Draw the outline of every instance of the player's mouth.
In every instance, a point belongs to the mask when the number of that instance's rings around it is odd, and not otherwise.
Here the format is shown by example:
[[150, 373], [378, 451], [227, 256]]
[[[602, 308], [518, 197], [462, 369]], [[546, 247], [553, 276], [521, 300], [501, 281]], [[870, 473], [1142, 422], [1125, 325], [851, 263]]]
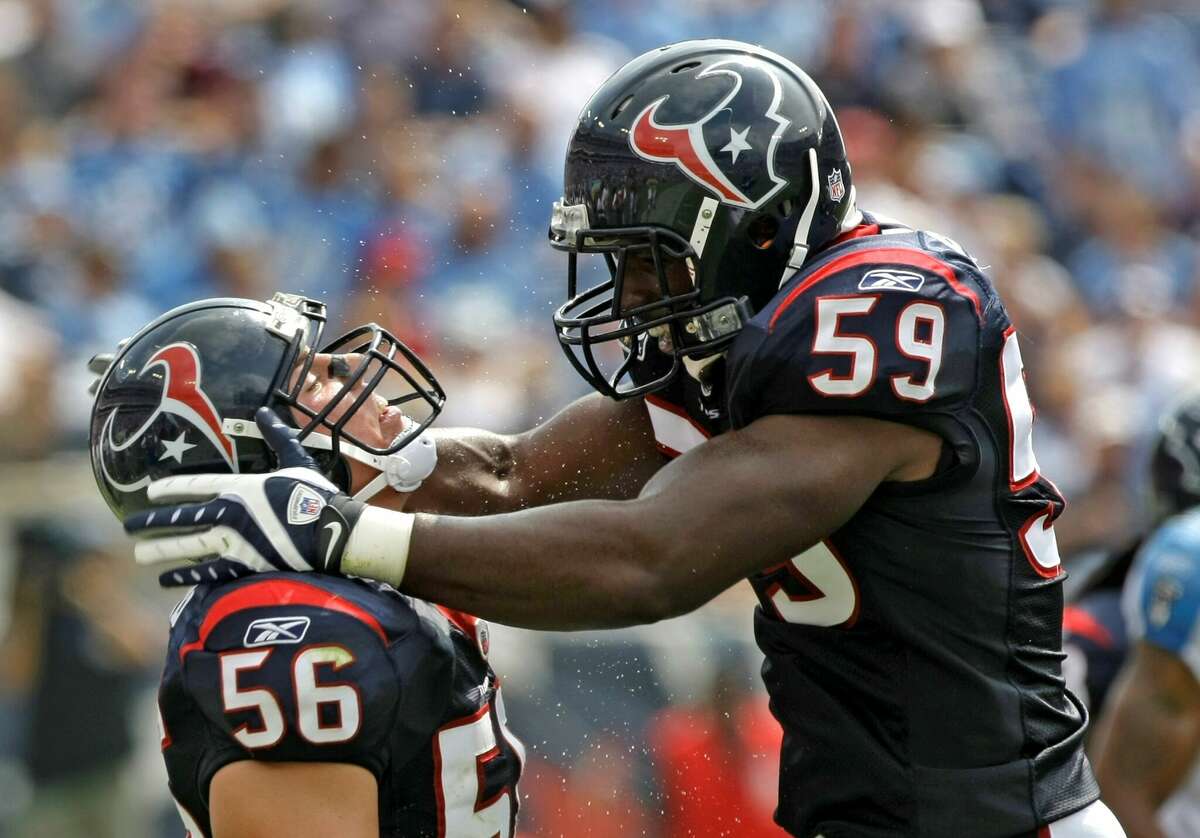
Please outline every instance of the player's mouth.
[[657, 340], [659, 350], [664, 353], [669, 354], [673, 348], [673, 341], [669, 324], [661, 324], [648, 330], [648, 334]]
[[385, 406], [379, 414], [379, 423], [382, 438], [389, 444], [406, 431], [407, 418], [401, 408], [397, 406]]

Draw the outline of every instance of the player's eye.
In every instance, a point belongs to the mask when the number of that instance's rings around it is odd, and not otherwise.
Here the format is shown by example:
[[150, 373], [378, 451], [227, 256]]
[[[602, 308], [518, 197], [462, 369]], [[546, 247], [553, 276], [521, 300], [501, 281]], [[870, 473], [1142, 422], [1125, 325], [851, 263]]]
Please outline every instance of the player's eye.
[[310, 373], [306, 382], [305, 391], [311, 393], [315, 393], [319, 392], [322, 386], [321, 380], [316, 376]]

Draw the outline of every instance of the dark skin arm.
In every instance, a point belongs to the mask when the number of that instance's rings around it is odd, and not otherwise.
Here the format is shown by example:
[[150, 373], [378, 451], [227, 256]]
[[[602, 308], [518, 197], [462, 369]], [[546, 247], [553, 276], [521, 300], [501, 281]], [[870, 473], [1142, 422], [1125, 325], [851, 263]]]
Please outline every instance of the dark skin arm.
[[479, 515], [513, 511], [555, 502], [586, 498], [619, 499], [634, 498], [647, 481], [666, 461], [656, 446], [646, 409], [640, 399], [618, 402], [593, 394], [581, 398], [533, 430], [511, 436], [471, 429], [431, 430], [437, 441], [439, 461], [436, 470], [407, 501], [406, 510], [461, 515]]
[[940, 437], [911, 427], [862, 417], [766, 416], [746, 428], [711, 439], [662, 468], [634, 499], [577, 501], [482, 518], [417, 515], [403, 588], [408, 593], [504, 623], [542, 629], [604, 628], [651, 622], [691, 611], [752, 572], [790, 559], [844, 524], [884, 480], [914, 480], [933, 475], [941, 447]]
[[1106, 801], [1131, 838], [1159, 838], [1163, 835], [1155, 816], [1160, 806], [1183, 781], [1200, 750], [1200, 685], [1188, 667], [1175, 655], [1145, 642], [1139, 643], [1123, 671], [1097, 731], [1094, 766]]

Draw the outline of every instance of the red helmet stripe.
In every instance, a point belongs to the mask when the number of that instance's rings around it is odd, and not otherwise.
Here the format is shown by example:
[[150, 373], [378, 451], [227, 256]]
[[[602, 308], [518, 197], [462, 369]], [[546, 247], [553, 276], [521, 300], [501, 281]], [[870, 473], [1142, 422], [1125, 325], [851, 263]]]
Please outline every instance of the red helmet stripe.
[[748, 202], [746, 196], [726, 186], [722, 178], [708, 167], [693, 143], [689, 126], [660, 126], [654, 120], [654, 115], [663, 100], [659, 99], [644, 109], [634, 123], [629, 139], [635, 152], [646, 158], [659, 161], [676, 163], [695, 179], [709, 186], [729, 201]]
[[207, 396], [200, 388], [200, 362], [193, 349], [185, 344], [177, 343], [166, 346], [157, 352], [148, 362], [147, 367], [159, 363], [167, 367], [166, 386], [163, 398], [163, 406], [175, 413], [169, 406], [170, 401], [185, 406], [192, 417], [199, 419], [211, 432], [208, 437], [222, 449], [232, 466], [236, 458], [232, 441], [223, 433], [221, 421], [213, 405]]

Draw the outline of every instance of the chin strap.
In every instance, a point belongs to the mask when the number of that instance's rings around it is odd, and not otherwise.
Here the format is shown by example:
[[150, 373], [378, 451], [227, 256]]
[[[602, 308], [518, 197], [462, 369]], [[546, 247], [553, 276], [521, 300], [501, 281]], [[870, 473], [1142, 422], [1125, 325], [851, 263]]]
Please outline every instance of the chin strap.
[[[436, 445], [432, 437], [421, 434], [396, 453], [388, 455], [376, 455], [344, 440], [339, 444], [339, 454], [375, 469], [379, 474], [353, 496], [354, 500], [366, 502], [387, 487], [402, 493], [415, 492], [437, 465]], [[231, 437], [246, 437], [262, 439], [261, 433], [253, 421], [227, 419], [222, 422], [225, 435]], [[328, 451], [332, 450], [332, 438], [314, 431], [302, 443], [306, 448]], [[405, 428], [397, 438], [408, 433], [414, 422], [405, 416]]]
[[686, 356], [681, 359], [688, 375], [697, 381], [701, 381], [701, 375], [706, 368], [717, 361], [725, 357], [726, 352], [721, 352], [716, 354], [707, 356], [699, 359]]
[[[809, 199], [799, 219], [787, 263], [778, 287], [781, 288], [794, 277], [803, 265], [810, 249], [808, 238], [820, 197], [821, 182], [816, 149], [809, 149], [809, 161], [812, 186]], [[856, 208], [856, 194], [855, 187], [851, 185], [847, 199], [847, 209], [838, 232], [843, 233], [859, 225], [862, 220], [862, 213]]]

